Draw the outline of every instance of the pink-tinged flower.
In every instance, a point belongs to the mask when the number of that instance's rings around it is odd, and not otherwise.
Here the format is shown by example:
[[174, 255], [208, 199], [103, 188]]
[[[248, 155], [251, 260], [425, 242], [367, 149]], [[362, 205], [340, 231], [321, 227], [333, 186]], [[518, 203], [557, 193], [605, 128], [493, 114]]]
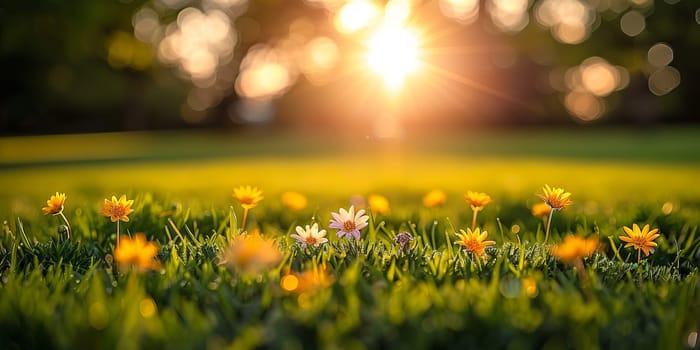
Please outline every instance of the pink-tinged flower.
[[305, 247], [305, 246], [309, 246], [316, 247], [329, 241], [325, 238], [326, 234], [326, 230], [319, 230], [318, 225], [319, 224], [315, 223], [310, 226], [306, 224], [305, 229], [300, 226], [296, 226], [296, 234], [291, 234], [291, 237], [294, 238]]
[[331, 214], [333, 218], [330, 222], [329, 228], [338, 229], [337, 236], [342, 237], [346, 235], [352, 236], [356, 239], [360, 239], [360, 230], [366, 227], [369, 216], [365, 214], [365, 209], [360, 210], [355, 213], [354, 206], [351, 206], [347, 211], [341, 207], [338, 214], [333, 212]]

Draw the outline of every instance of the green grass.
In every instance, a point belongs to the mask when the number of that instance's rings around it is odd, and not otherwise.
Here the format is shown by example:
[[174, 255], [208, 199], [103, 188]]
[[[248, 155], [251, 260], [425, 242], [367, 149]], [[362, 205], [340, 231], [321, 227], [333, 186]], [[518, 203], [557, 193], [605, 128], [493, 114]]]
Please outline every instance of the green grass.
[[[700, 329], [700, 233], [699, 132], [693, 129], [652, 131], [593, 131], [473, 132], [461, 138], [424, 138], [393, 142], [346, 138], [303, 141], [291, 136], [178, 134], [123, 134], [0, 139], [0, 218], [5, 220], [0, 240], [0, 342], [3, 348], [290, 348], [458, 348], [689, 348], [689, 337]], [[256, 276], [244, 276], [233, 267], [218, 264], [230, 238], [239, 231], [230, 227], [230, 205], [242, 215], [230, 192], [235, 186], [250, 184], [262, 187], [266, 198], [252, 211], [249, 225], [276, 241], [283, 254], [282, 263]], [[349, 205], [350, 196], [380, 193], [390, 198], [391, 212], [385, 216], [376, 215], [358, 243], [348, 244], [329, 230], [330, 244], [317, 252], [304, 252], [288, 236], [295, 226], [316, 221], [327, 229], [330, 212]], [[569, 233], [599, 238], [600, 250], [585, 261], [589, 285], [581, 282], [573, 268], [552, 258], [543, 244], [542, 220], [531, 216], [529, 207], [540, 200], [535, 195], [546, 182], [572, 191], [575, 204], [554, 216], [552, 241], [556, 243]], [[122, 232], [144, 232], [160, 245], [161, 270], [142, 273], [114, 270], [106, 258], [114, 246], [114, 225], [97, 211], [103, 198], [124, 193], [136, 200], [130, 223], [122, 224]], [[479, 214], [479, 223], [497, 243], [483, 263], [456, 248], [454, 229], [468, 226], [472, 216], [461, 195], [468, 190], [487, 191], [495, 200]], [[329, 287], [301, 297], [281, 290], [280, 279], [285, 270], [302, 271], [319, 262], [326, 263], [335, 282]], [[631, 223], [648, 223], [662, 231], [657, 251], [637, 265], [635, 251], [622, 248], [617, 236]], [[75, 238], [70, 242], [58, 236], [60, 219], [41, 215], [40, 208], [55, 190], [68, 193], [65, 211], [73, 226]], [[287, 189], [307, 194], [310, 206], [296, 214], [285, 209], [279, 199]], [[448, 202], [438, 209], [422, 208], [421, 196], [434, 187], [448, 192]], [[411, 250], [402, 255], [392, 241], [399, 231], [410, 231], [415, 237]], [[536, 281], [537, 293], [527, 295], [522, 281]], [[158, 307], [154, 315], [147, 312], [151, 301]], [[517, 235], [510, 231], [515, 224], [521, 229]]]

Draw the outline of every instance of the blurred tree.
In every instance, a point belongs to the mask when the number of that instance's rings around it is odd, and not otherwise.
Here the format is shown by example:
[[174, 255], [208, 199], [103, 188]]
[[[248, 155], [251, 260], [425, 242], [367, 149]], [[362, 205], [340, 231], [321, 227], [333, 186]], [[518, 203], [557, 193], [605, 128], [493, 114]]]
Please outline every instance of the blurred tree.
[[[74, 1], [38, 0], [34, 2], [6, 2], [0, 5], [0, 73], [4, 82], [0, 96], [0, 134], [21, 134], [129, 130], [199, 126], [230, 126], [234, 124], [267, 121], [274, 115], [277, 125], [344, 125], [349, 117], [360, 130], [366, 129], [384, 107], [381, 94], [371, 92], [367, 81], [360, 81], [350, 62], [364, 47], [357, 37], [337, 31], [333, 23], [346, 1], [218, 0], [185, 1], [175, 0]], [[692, 113], [700, 104], [694, 93], [700, 74], [700, 5], [690, 1], [664, 0], [501, 0], [463, 1], [411, 1], [415, 9], [408, 23], [422, 27], [430, 38], [424, 59], [446, 73], [404, 93], [395, 112], [407, 115], [406, 122], [419, 127], [470, 123], [613, 122], [696, 122]], [[313, 43], [338, 46], [337, 75], [322, 82], [297, 61]], [[198, 21], [187, 47], [175, 56], [164, 42], [179, 40], [186, 34], [181, 25], [187, 15]], [[156, 16], [150, 37], [144, 38], [136, 23], [144, 16]], [[454, 10], [475, 3], [477, 16], [464, 17]], [[653, 65], [649, 58], [658, 52], [661, 65]], [[228, 26], [225, 37], [217, 36], [222, 25]], [[379, 7], [390, 6], [393, 1], [376, 2]], [[606, 86], [606, 79], [613, 79], [614, 87]], [[215, 62], [208, 68], [201, 62]], [[563, 118], [567, 112], [576, 118]]]

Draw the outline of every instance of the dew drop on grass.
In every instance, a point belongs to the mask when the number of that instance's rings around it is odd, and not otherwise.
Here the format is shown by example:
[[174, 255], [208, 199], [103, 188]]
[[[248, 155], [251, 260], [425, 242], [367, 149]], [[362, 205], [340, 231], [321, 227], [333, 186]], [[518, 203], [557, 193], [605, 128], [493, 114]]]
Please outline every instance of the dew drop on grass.
[[519, 295], [521, 291], [522, 283], [517, 278], [507, 277], [500, 281], [499, 289], [502, 295], [507, 298], [514, 298]]
[[673, 209], [673, 203], [669, 202], [665, 202], [662, 207], [662, 211], [665, 215], [669, 215], [672, 213]]

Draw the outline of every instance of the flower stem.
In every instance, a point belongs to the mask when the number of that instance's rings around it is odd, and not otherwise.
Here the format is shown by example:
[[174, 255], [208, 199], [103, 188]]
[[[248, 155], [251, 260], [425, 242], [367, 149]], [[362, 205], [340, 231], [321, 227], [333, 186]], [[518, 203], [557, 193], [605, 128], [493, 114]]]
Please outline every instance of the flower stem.
[[246, 231], [246, 223], [248, 215], [249, 208], [244, 208], [244, 211], [242, 220], [242, 224], [241, 224], [243, 232], [244, 231]]
[[62, 210], [60, 213], [59, 213], [62, 218], [66, 224], [68, 229], [68, 239], [70, 240], [72, 236], [72, 228], [68, 220], [64, 214]]
[[120, 240], [120, 220], [117, 220], [116, 225], [116, 247], [119, 248]]
[[548, 221], [547, 221], [545, 238], [544, 243], [545, 244], [547, 243], [550, 231], [552, 217], [554, 212], [554, 210], [551, 210], [549, 214]]
[[638, 264], [640, 264], [641, 260], [641, 249], [638, 249]]
[[575, 259], [574, 264], [575, 267], [583, 285], [586, 286], [588, 285], [588, 278], [585, 272], [585, 270], [582, 259], [580, 257]]
[[474, 231], [476, 227], [477, 216], [478, 214], [478, 210], [472, 209], [473, 211], [473, 215], [471, 227], [472, 231]]

